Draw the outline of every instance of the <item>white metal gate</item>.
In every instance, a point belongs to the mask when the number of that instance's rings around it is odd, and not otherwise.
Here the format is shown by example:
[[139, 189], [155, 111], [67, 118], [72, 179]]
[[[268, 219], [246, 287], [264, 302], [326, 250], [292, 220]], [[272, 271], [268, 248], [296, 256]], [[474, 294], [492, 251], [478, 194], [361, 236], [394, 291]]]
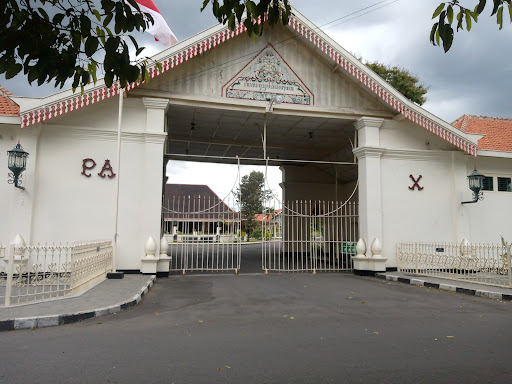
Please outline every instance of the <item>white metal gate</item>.
[[241, 247], [240, 243], [241, 225], [241, 217], [240, 212], [236, 212], [230, 207], [234, 206], [232, 199], [221, 199], [216, 196], [187, 196], [169, 197], [164, 203], [164, 230], [169, 242], [169, 249], [168, 254], [171, 258], [170, 271], [180, 271], [184, 274], [188, 271], [233, 271], [238, 274], [240, 267], [240, 259]]
[[262, 220], [262, 267], [265, 272], [272, 271], [280, 271], [293, 272], [310, 271], [314, 273], [318, 271], [352, 271], [352, 264], [351, 257], [355, 255], [355, 247], [358, 237], [358, 203], [354, 201], [341, 202], [327, 201], [293, 201], [284, 203], [282, 209]]

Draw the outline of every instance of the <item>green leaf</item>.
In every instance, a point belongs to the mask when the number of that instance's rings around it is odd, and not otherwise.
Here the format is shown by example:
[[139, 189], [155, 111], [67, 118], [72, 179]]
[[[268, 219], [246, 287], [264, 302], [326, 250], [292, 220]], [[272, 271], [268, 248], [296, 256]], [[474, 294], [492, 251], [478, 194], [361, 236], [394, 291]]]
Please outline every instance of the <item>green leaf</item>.
[[439, 28], [441, 28], [442, 29], [445, 23], [446, 12], [444, 11], [440, 14], [439, 19]]
[[91, 31], [91, 22], [89, 18], [83, 14], [82, 13], [80, 17], [81, 31], [81, 35], [85, 37], [89, 36]]
[[466, 27], [467, 31], [470, 31], [471, 29], [472, 24], [471, 19], [472, 16], [471, 11], [470, 11], [466, 9], [465, 11], [466, 15]]
[[49, 17], [45, 10], [42, 8], [38, 8], [38, 11], [39, 13], [45, 21], [49, 21]]
[[136, 40], [132, 35], [128, 35], [128, 36], [132, 42], [136, 50], [140, 49], [139, 48], [138, 44]]
[[493, 9], [491, 15], [491, 16], [498, 12], [498, 8], [499, 10], [501, 3], [502, 5], [503, 0], [493, 0], [494, 4]]
[[231, 13], [228, 18], [228, 27], [230, 30], [234, 30], [235, 26], [235, 14], [233, 13]]
[[162, 63], [158, 62], [156, 62], [155, 65], [159, 72], [162, 73], [163, 66]]
[[454, 33], [452, 28], [449, 24], [445, 24], [441, 30], [440, 31], [440, 36], [443, 42], [443, 48], [445, 52], [446, 53], [451, 47], [453, 41]]
[[209, 4], [210, 0], [204, 0], [203, 5], [201, 9], [201, 12], [205, 9], [208, 4]]
[[448, 23], [451, 24], [452, 24], [453, 20], [453, 9], [451, 5], [449, 5], [447, 9], [447, 15]]
[[484, 9], [486, 4], [486, 0], [480, 0], [478, 5], [475, 8], [475, 13], [479, 15], [480, 14], [482, 13]]
[[241, 4], [235, 6], [235, 12], [238, 22], [240, 23], [242, 19], [244, 11], [245, 11], [245, 6]]
[[33, 67], [29, 69], [28, 76], [28, 80], [29, 84], [30, 84], [38, 78], [38, 72], [36, 67]]
[[431, 41], [433, 45], [436, 45], [435, 42], [436, 33], [438, 25], [438, 23], [435, 23], [432, 28], [430, 36], [430, 43]]
[[114, 15], [112, 11], [111, 14], [110, 12], [104, 20], [103, 23], [104, 28], [105, 27], [107, 27], [110, 23]]
[[244, 26], [246, 27], [248, 35], [251, 36], [252, 36], [253, 32], [253, 25], [251, 19], [248, 17], [247, 17], [244, 22]]
[[9, 65], [5, 74], [5, 78], [8, 79], [12, 78], [18, 74], [23, 68], [23, 67], [21, 64], [11, 63], [11, 65]]
[[97, 80], [97, 62], [93, 61], [91, 61], [88, 66], [88, 71], [90, 74], [93, 80], [94, 84], [96, 84]]
[[464, 14], [461, 10], [457, 15], [457, 31], [459, 31], [459, 29], [463, 29], [462, 23], [464, 15]]
[[500, 7], [497, 12], [497, 23], [499, 26], [499, 30], [501, 30], [503, 26], [503, 7]]
[[436, 9], [432, 17], [432, 19], [433, 19], [440, 15], [440, 14], [443, 10], [445, 6], [445, 3], [441, 3]]
[[106, 72], [104, 80], [105, 80], [105, 84], [109, 89], [112, 86], [114, 78], [114, 76], [113, 72]]
[[61, 23], [65, 16], [66, 15], [62, 13], [58, 13], [54, 15], [53, 20], [53, 24], [55, 24], [57, 25]]
[[251, 15], [255, 18], [259, 17], [258, 16], [258, 13], [257, 8], [254, 2], [250, 0], [246, 2], [246, 6], [249, 13]]
[[512, 3], [508, 4], [509, 16], [511, 24], [512, 22]]
[[97, 38], [93, 36], [89, 36], [86, 41], [85, 46], [85, 52], [88, 57], [91, 57], [96, 51], [98, 47], [99, 43], [98, 39]]
[[92, 11], [95, 16], [97, 20], [101, 22], [101, 16], [98, 10], [97, 9], [93, 9]]

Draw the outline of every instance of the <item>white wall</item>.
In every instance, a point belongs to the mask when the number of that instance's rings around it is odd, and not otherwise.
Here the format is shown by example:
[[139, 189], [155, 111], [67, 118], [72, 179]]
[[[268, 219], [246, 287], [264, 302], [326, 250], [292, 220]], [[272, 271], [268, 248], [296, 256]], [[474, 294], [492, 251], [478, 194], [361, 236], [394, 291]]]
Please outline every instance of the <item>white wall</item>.
[[[494, 191], [483, 191], [484, 199], [474, 204], [465, 204], [460, 207], [461, 215], [467, 223], [468, 242], [492, 243], [500, 244], [502, 235], [509, 243], [512, 242], [512, 192], [498, 192], [495, 179]], [[512, 177], [512, 159], [504, 159], [480, 156], [476, 159], [471, 157], [466, 158], [465, 164], [466, 176], [472, 172], [475, 166], [483, 174], [487, 176], [491, 176]], [[467, 187], [463, 194], [464, 201], [472, 200], [472, 193]], [[467, 177], [460, 177], [465, 179], [464, 181], [467, 186]]]
[[[476, 158], [462, 153], [421, 128], [409, 122], [385, 121], [380, 131], [382, 147], [386, 148], [383, 153], [381, 166], [383, 225], [383, 255], [388, 258], [387, 267], [396, 267], [396, 243], [400, 241], [426, 241], [459, 242], [465, 237], [471, 242], [499, 243], [501, 234], [508, 233], [512, 239], [512, 227], [510, 216], [505, 212], [512, 212], [512, 192], [485, 192], [485, 199], [475, 204], [461, 204], [461, 202], [471, 200], [472, 194], [468, 187], [467, 177], [476, 166], [483, 174], [512, 176], [512, 159], [480, 157]], [[425, 189], [420, 191], [408, 189], [414, 185], [411, 175], [416, 179], [422, 175], [419, 185]]]
[[[29, 242], [66, 242], [113, 238], [114, 231], [115, 193], [116, 178], [120, 175], [116, 162], [117, 152], [117, 99], [103, 102], [55, 119], [37, 127], [19, 128], [2, 128], [1, 150], [12, 145], [10, 135], [19, 135], [26, 151], [30, 153], [26, 171], [28, 178], [25, 191], [21, 192], [6, 183], [0, 183], [0, 192], [8, 199], [0, 199], [0, 213], [3, 217], [11, 217], [11, 222], [4, 220], [0, 223], [0, 241], [11, 240], [18, 231]], [[126, 99], [124, 105], [119, 204], [119, 254], [117, 262], [117, 269], [140, 269], [141, 259], [144, 255], [144, 244], [150, 234], [158, 241], [159, 236], [163, 155], [163, 116], [161, 123], [161, 132], [155, 132], [152, 126], [148, 132], [146, 119], [147, 111], [141, 100]], [[18, 223], [12, 220], [13, 214], [5, 215], [13, 205], [17, 211], [28, 204], [33, 206], [31, 212], [26, 212]], [[88, 178], [81, 174], [83, 161], [91, 157], [96, 163], [96, 167], [88, 171], [92, 176]], [[112, 178], [98, 176], [107, 158], [117, 176]], [[154, 169], [148, 171], [148, 159], [155, 159]], [[148, 216], [150, 210], [149, 220], [156, 222], [149, 225], [144, 221]], [[39, 140], [31, 138], [40, 129]]]

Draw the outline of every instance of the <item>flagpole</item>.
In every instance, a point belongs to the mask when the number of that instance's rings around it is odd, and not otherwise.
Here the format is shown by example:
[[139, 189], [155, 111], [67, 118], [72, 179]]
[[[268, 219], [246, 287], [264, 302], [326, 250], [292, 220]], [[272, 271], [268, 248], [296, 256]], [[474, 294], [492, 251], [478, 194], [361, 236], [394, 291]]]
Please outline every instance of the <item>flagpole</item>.
[[[119, 256], [118, 251], [118, 240], [119, 236], [118, 231], [119, 199], [121, 160], [121, 134], [122, 120], [123, 104], [124, 90], [119, 82], [119, 104], [117, 138], [117, 169], [115, 193], [115, 219], [113, 241], [113, 247], [112, 270], [113, 273], [111, 278], [124, 278], [123, 272], [117, 273], [116, 264]], [[154, 31], [148, 31], [156, 36], [156, 35], [170, 46], [173, 44], [177, 43], [177, 40], [160, 13], [157, 8], [151, 0], [146, 0], [144, 3], [139, 0], [135, 0], [138, 4], [141, 11], [149, 13], [154, 17], [156, 17], [158, 24], [158, 29]], [[122, 39], [123, 44], [125, 40], [125, 35], [123, 32]], [[146, 7], [149, 2], [153, 6], [150, 8]]]
[[[115, 219], [113, 241], [113, 249], [112, 272], [117, 274], [117, 265], [116, 265], [118, 257], [118, 227], [119, 199], [120, 181], [121, 159], [121, 136], [122, 118], [124, 95], [124, 89], [121, 85], [121, 82], [119, 82], [119, 92], [118, 115], [117, 138], [117, 172], [115, 192]], [[125, 40], [125, 35], [123, 32], [122, 39], [123, 44]], [[122, 278], [120, 275], [115, 278]]]
[[119, 201], [120, 179], [120, 173], [121, 165], [120, 161], [121, 155], [121, 130], [122, 122], [123, 100], [124, 89], [119, 85], [120, 89], [119, 94], [119, 107], [118, 116], [117, 139], [117, 172], [115, 192], [115, 221], [113, 241], [113, 260], [112, 273], [117, 271], [116, 264], [118, 256], [118, 223]]

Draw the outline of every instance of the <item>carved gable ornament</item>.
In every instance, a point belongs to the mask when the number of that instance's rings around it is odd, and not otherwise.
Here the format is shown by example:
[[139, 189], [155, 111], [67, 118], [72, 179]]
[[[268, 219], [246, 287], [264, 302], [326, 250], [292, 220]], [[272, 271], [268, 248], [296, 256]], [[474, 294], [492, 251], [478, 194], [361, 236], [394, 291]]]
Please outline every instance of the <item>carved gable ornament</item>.
[[267, 101], [278, 95], [283, 96], [283, 103], [307, 105], [314, 105], [314, 96], [271, 44], [269, 44], [250, 62], [223, 87], [223, 96], [230, 98], [252, 100]]

